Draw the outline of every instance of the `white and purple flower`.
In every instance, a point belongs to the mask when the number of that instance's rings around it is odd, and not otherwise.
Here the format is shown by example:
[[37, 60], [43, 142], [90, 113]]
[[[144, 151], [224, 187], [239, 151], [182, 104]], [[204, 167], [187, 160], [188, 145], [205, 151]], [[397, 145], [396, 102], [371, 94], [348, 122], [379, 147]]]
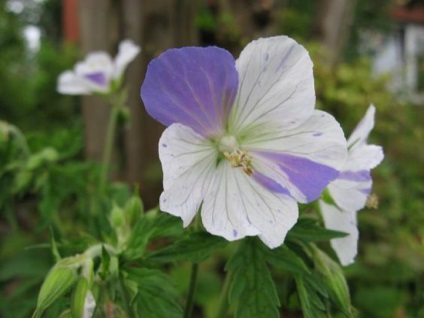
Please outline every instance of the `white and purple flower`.
[[348, 236], [331, 240], [331, 245], [338, 257], [342, 265], [348, 265], [352, 263], [357, 253], [357, 247], [359, 235], [357, 225], [357, 212], [366, 206], [367, 199], [371, 192], [372, 182], [370, 170], [376, 167], [384, 158], [382, 147], [375, 145], [368, 145], [367, 140], [370, 133], [374, 126], [375, 107], [372, 104], [368, 109], [364, 117], [357, 126], [351, 135], [348, 140], [348, 158], [338, 178], [329, 184], [328, 191], [333, 202], [326, 202], [320, 199], [319, 203], [325, 226], [329, 229], [345, 232]]
[[283, 36], [255, 40], [246, 46], [236, 62], [227, 50], [215, 47], [189, 47], [168, 50], [150, 63], [141, 91], [141, 96], [149, 115], [168, 127], [164, 132], [159, 142], [159, 154], [164, 173], [163, 192], [160, 199], [160, 209], [182, 218], [184, 226], [188, 226], [201, 206], [202, 222], [207, 231], [231, 241], [248, 236], [259, 236], [265, 244], [272, 248], [282, 244], [288, 231], [296, 223], [298, 216], [297, 202], [306, 203], [317, 199], [329, 183], [337, 178], [347, 156], [346, 141], [342, 130], [337, 122], [331, 115], [314, 109], [315, 99], [312, 62], [306, 50], [290, 38]]
[[137, 55], [140, 51], [140, 47], [136, 45], [130, 40], [124, 40], [119, 45], [118, 53], [114, 61], [107, 52], [93, 52], [87, 55], [84, 61], [77, 63], [72, 71], [70, 70], [64, 72], [59, 76], [57, 89], [59, 93], [73, 95], [99, 93], [109, 93], [113, 88], [113, 83], [119, 84], [126, 67]]

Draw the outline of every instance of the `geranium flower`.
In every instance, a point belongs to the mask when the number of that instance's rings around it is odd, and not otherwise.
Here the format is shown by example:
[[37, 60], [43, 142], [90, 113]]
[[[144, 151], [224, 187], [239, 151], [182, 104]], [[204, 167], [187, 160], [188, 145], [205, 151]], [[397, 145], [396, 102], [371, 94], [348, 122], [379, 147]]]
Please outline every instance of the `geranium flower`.
[[118, 54], [113, 62], [109, 54], [105, 52], [93, 52], [87, 55], [84, 61], [77, 63], [72, 71], [70, 70], [64, 72], [59, 76], [57, 89], [59, 93], [73, 95], [99, 93], [107, 93], [113, 90], [113, 83], [118, 87], [126, 67], [137, 55], [140, 51], [140, 47], [136, 45], [130, 40], [124, 40], [119, 45]]
[[318, 198], [325, 187], [337, 177], [347, 155], [346, 141], [339, 125], [331, 115], [314, 109], [315, 97], [311, 58], [304, 48], [288, 37], [280, 36], [256, 40], [246, 46], [236, 62], [227, 50], [215, 47], [189, 47], [168, 50], [150, 63], [141, 91], [141, 97], [149, 114], [167, 127], [160, 140], [159, 153], [164, 175], [164, 190], [160, 198], [160, 209], [182, 218], [184, 226], [188, 226], [201, 206], [202, 222], [207, 231], [231, 241], [248, 236], [258, 236], [271, 248], [281, 245], [289, 229], [296, 223], [298, 216], [297, 202], [309, 202]]
[[361, 210], [366, 205], [367, 199], [371, 192], [372, 182], [370, 170], [377, 166], [384, 158], [382, 147], [375, 145], [368, 145], [367, 142], [368, 137], [374, 125], [375, 106], [371, 105], [368, 109], [364, 117], [357, 126], [351, 135], [348, 140], [348, 158], [338, 178], [329, 184], [328, 189], [332, 202], [326, 202], [320, 199], [319, 203], [325, 226], [330, 229], [348, 233], [348, 236], [331, 240], [331, 245], [338, 257], [342, 265], [348, 265], [352, 263], [357, 253], [357, 247], [359, 235], [357, 225], [357, 211]]

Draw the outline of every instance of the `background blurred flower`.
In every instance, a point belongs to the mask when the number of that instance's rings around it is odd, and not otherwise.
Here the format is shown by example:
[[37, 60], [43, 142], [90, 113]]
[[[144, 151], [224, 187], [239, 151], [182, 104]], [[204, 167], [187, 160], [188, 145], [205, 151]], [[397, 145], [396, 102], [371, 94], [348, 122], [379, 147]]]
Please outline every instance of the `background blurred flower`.
[[280, 36], [253, 41], [245, 47], [237, 61], [225, 50], [215, 47], [202, 48], [192, 47], [168, 50], [150, 63], [141, 91], [141, 96], [150, 115], [168, 127], [160, 139], [159, 154], [164, 174], [164, 190], [160, 199], [160, 206], [162, 210], [182, 218], [185, 226], [190, 223], [201, 206], [203, 224], [208, 232], [233, 240], [256, 234], [271, 248], [281, 245], [289, 229], [296, 223], [298, 215], [297, 202], [311, 202], [320, 196], [322, 190], [337, 177], [347, 155], [346, 141], [339, 125], [331, 115], [314, 109], [315, 99], [312, 62], [306, 50], [288, 37]]
[[343, 266], [353, 262], [357, 252], [358, 233], [357, 224], [357, 211], [361, 209], [366, 205], [367, 199], [371, 192], [372, 182], [370, 170], [377, 166], [384, 158], [382, 147], [375, 145], [368, 145], [367, 140], [370, 133], [374, 126], [375, 107], [372, 104], [368, 109], [364, 117], [357, 126], [351, 135], [348, 140], [348, 158], [338, 178], [327, 187], [333, 202], [325, 202], [325, 200], [320, 200], [319, 202], [325, 225], [329, 229], [345, 232], [349, 234], [347, 237], [332, 239], [331, 244]]
[[107, 93], [113, 90], [113, 82], [118, 87], [126, 67], [137, 55], [140, 51], [140, 47], [136, 45], [130, 40], [124, 40], [119, 45], [118, 54], [113, 61], [109, 54], [105, 52], [93, 52], [88, 54], [84, 61], [77, 63], [72, 71], [70, 70], [64, 72], [59, 76], [57, 89], [59, 93], [75, 95], [82, 94], [103, 93]]

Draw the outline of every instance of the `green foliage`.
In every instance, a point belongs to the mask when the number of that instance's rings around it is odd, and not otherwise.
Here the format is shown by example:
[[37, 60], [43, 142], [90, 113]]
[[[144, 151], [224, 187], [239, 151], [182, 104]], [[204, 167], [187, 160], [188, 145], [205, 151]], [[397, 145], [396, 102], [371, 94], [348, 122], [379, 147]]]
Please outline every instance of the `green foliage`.
[[225, 239], [203, 232], [192, 232], [194, 233], [189, 233], [178, 239], [175, 243], [164, 248], [156, 251], [147, 256], [147, 260], [155, 262], [191, 261], [195, 263], [203, 261], [214, 253], [226, 247], [229, 243]]
[[278, 308], [280, 304], [275, 285], [271, 276], [271, 273], [264, 258], [264, 254], [259, 242], [254, 239], [245, 239], [241, 244], [237, 251], [229, 261], [225, 269], [230, 272], [233, 277], [229, 297], [230, 304], [236, 303], [235, 317], [246, 318], [253, 317], [258, 318], [262, 317], [266, 318], [279, 317], [279, 313]]
[[132, 306], [140, 317], [153, 318], [169, 317], [174, 318], [182, 317], [182, 311], [176, 300], [176, 293], [174, 288], [169, 282], [171, 279], [160, 271], [153, 269], [139, 268], [141, 269], [132, 269], [125, 272], [126, 277], [125, 282], [129, 287], [133, 289]]

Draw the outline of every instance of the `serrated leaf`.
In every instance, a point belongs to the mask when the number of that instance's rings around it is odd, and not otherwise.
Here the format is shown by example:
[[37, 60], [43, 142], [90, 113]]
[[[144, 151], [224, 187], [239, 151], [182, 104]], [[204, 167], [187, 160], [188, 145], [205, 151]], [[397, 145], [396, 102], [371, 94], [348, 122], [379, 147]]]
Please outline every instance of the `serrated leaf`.
[[137, 283], [137, 294], [135, 295], [131, 304], [139, 315], [144, 318], [160, 318], [165, 317], [174, 318], [178, 318], [182, 317], [182, 311], [176, 300], [177, 295], [173, 285], [170, 283], [171, 279], [166, 275], [160, 271], [152, 269], [142, 268], [137, 269], [129, 269], [125, 271], [126, 281], [131, 281], [131, 286], [127, 286], [131, 291], [135, 291], [133, 283]]
[[298, 296], [301, 304], [303, 314], [305, 318], [312, 318], [319, 317], [325, 309], [325, 307], [321, 299], [321, 297], [327, 298], [327, 293], [323, 283], [318, 283], [316, 273], [312, 273], [307, 275], [295, 275], [295, 281], [296, 283]]
[[226, 268], [232, 274], [232, 281], [229, 296], [229, 302], [236, 305], [235, 317], [238, 318], [267, 318], [280, 317], [278, 309], [280, 304], [275, 285], [272, 278], [266, 262], [265, 253], [261, 244], [255, 239], [247, 238], [242, 241], [240, 247], [228, 262]]
[[148, 244], [150, 241], [159, 237], [172, 237], [180, 235], [183, 231], [181, 220], [177, 218], [164, 213], [157, 213], [157, 211], [151, 211], [146, 213], [144, 217], [139, 219], [134, 226], [127, 244], [127, 246], [123, 256], [125, 259], [132, 260], [142, 257]]
[[205, 232], [197, 232], [193, 233], [190, 233], [180, 240], [176, 241], [174, 244], [151, 254], [146, 258], [150, 261], [161, 262], [186, 261], [199, 262], [207, 258], [215, 252], [223, 249], [228, 245], [228, 241], [220, 237], [211, 235]]
[[277, 268], [293, 273], [301, 274], [310, 273], [309, 269], [305, 264], [303, 260], [294, 252], [289, 249], [287, 245], [282, 245], [275, 249], [266, 251], [267, 259], [268, 262]]
[[334, 238], [339, 238], [347, 236], [347, 234], [343, 232], [335, 231], [326, 229], [321, 226], [314, 220], [304, 218], [299, 220], [293, 228], [289, 231], [287, 236], [287, 240], [300, 240], [306, 242], [327, 241]]

